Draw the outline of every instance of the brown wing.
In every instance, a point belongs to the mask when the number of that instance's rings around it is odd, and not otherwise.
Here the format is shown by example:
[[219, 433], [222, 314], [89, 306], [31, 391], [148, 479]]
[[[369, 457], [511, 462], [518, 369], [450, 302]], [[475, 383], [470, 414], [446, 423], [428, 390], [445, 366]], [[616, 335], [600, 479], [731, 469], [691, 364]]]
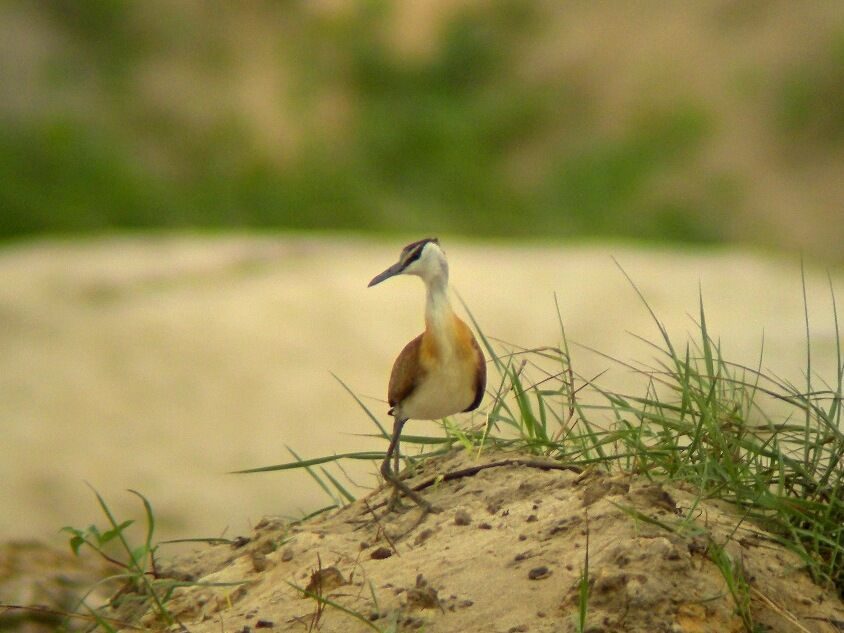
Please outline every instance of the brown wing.
[[468, 408], [463, 411], [467, 412], [476, 409], [480, 404], [484, 396], [486, 383], [486, 362], [485, 357], [476, 339], [472, 335], [472, 345], [475, 353], [476, 361], [475, 397], [472, 403]]
[[388, 401], [391, 408], [389, 414], [393, 414], [394, 408], [413, 392], [424, 371], [420, 365], [419, 360], [420, 349], [423, 335], [420, 334], [406, 345], [394, 363], [391, 374], [388, 390]]

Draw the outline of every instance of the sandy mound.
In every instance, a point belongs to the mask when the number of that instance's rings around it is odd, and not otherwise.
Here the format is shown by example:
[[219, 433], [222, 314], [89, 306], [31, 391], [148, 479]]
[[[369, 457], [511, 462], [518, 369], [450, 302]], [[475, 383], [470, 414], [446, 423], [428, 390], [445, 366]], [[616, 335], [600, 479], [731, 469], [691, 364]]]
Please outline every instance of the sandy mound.
[[[584, 566], [588, 538], [590, 592], [586, 631], [678, 632], [747, 630], [723, 574], [712, 560], [713, 543], [721, 544], [746, 582], [750, 616], [759, 631], [830, 632], [844, 629], [844, 605], [835, 594], [813, 584], [797, 557], [776, 544], [768, 534], [741, 520], [733, 508], [702, 501], [692, 512], [695, 494], [674, 486], [592, 470], [543, 468], [534, 457], [496, 454], [471, 461], [462, 450], [426, 464], [410, 483], [421, 487], [444, 474], [437, 484], [425, 486], [424, 495], [443, 510], [414, 528], [417, 509], [382, 516], [385, 493], [381, 490], [344, 508], [297, 525], [265, 518], [249, 539], [176, 560], [168, 573], [206, 583], [246, 581], [238, 587], [195, 586], [178, 589], [169, 609], [192, 632], [305, 631], [315, 623], [319, 631], [531, 632], [576, 630], [580, 573]], [[291, 585], [305, 588], [364, 616], [366, 623], [328, 605], [323, 609]], [[142, 622], [153, 626], [157, 620], [150, 613]]]

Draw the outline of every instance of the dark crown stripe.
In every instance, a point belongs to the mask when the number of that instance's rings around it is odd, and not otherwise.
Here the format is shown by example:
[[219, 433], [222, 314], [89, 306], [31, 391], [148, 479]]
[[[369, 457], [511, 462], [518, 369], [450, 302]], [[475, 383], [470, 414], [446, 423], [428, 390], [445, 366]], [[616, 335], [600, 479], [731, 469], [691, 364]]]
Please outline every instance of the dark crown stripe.
[[403, 248], [403, 252], [405, 255], [403, 268], [415, 261], [420, 257], [425, 245], [428, 243], [440, 244], [439, 243], [437, 238], [426, 238], [412, 243]]

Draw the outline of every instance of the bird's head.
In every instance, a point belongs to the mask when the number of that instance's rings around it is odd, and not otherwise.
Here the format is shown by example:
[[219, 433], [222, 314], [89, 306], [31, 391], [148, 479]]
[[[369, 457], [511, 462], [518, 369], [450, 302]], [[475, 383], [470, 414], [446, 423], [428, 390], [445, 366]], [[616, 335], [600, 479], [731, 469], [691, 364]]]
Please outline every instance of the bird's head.
[[426, 283], [438, 279], [448, 280], [448, 266], [444, 251], [440, 248], [439, 241], [435, 238], [427, 238], [408, 245], [404, 247], [397, 262], [375, 277], [369, 282], [368, 287], [373, 286], [391, 277], [401, 274], [415, 275], [421, 277]]

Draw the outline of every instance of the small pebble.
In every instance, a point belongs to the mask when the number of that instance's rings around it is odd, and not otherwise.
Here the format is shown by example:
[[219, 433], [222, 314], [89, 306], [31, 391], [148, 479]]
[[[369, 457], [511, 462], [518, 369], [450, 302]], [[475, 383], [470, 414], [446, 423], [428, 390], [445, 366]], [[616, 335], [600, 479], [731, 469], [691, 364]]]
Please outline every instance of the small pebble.
[[371, 559], [380, 560], [388, 558], [392, 556], [392, 550], [385, 546], [381, 546], [372, 551], [370, 555]]
[[488, 523], [484, 522], [478, 525], [478, 528], [481, 529], [487, 530], [492, 529], [492, 525]]
[[293, 549], [290, 547], [286, 547], [283, 551], [281, 556], [281, 560], [284, 562], [288, 562], [293, 559]]
[[466, 510], [460, 509], [455, 514], [454, 523], [459, 526], [466, 526], [471, 524], [471, 517]]
[[267, 568], [268, 563], [266, 555], [258, 551], [251, 551], [250, 556], [254, 571], [259, 573], [265, 571]]
[[433, 529], [427, 528], [420, 532], [417, 536], [414, 541], [415, 545], [422, 545], [433, 533]]
[[539, 580], [547, 578], [551, 575], [551, 571], [545, 566], [539, 566], [541, 567], [534, 568], [529, 571], [528, 578], [532, 580]]
[[407, 606], [412, 608], [425, 609], [432, 609], [440, 606], [437, 590], [432, 587], [427, 586], [427, 582], [419, 575], [417, 579], [416, 587], [407, 589], [406, 594]]
[[526, 522], [536, 522], [538, 519], [538, 517], [534, 514], [532, 514], [527, 517]]
[[349, 583], [335, 565], [327, 568], [322, 568], [312, 573], [306, 591], [314, 594], [325, 595], [332, 590]]
[[255, 628], [272, 628], [274, 627], [274, 623], [272, 621], [260, 619], [255, 624]]

